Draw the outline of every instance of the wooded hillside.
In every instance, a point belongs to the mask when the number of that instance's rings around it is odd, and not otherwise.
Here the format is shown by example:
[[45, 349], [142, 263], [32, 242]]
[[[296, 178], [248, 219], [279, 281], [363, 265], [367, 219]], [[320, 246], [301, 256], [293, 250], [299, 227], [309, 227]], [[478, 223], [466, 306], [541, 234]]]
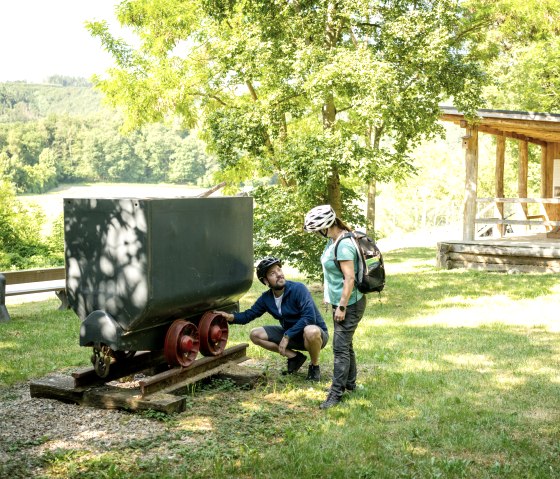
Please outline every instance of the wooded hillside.
[[84, 80], [65, 81], [64, 77], [54, 77], [58, 83], [39, 85], [16, 82], [0, 84], [0, 172], [3, 178], [14, 185], [18, 193], [42, 193], [62, 182], [92, 181], [157, 182], [196, 184], [206, 184], [206, 176], [213, 167], [213, 160], [205, 154], [203, 144], [183, 128], [161, 125], [149, 125], [125, 135], [118, 133], [122, 122], [116, 111], [102, 106], [102, 95]]
[[14, 82], [0, 83], [0, 123], [11, 122], [33, 121], [53, 114], [58, 115], [85, 116], [104, 112], [111, 115], [110, 110], [102, 107], [102, 95], [83, 79], [75, 79], [71, 81], [65, 77], [50, 77], [50, 84], [34, 84], [22, 82]]

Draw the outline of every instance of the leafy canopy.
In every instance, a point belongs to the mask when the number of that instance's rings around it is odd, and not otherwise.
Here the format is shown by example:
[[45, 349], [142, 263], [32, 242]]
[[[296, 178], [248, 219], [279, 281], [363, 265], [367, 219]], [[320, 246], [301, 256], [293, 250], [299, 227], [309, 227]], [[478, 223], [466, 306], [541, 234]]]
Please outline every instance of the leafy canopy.
[[481, 23], [486, 21], [486, 28], [476, 37], [477, 43], [473, 45], [479, 55], [489, 61], [489, 76], [492, 80], [491, 85], [484, 92], [490, 107], [500, 109], [523, 110], [547, 112], [560, 112], [560, 2], [556, 0], [468, 0], [468, 8], [477, 13]]
[[[257, 254], [275, 252], [270, 240], [283, 243], [285, 259], [301, 262], [306, 239], [302, 238], [301, 223], [306, 209], [327, 201], [346, 219], [355, 218], [364, 224], [355, 202], [360, 192], [355, 185], [406, 177], [414, 170], [406, 152], [422, 139], [438, 133], [439, 103], [452, 97], [455, 105], [471, 116], [478, 105], [483, 77], [476, 58], [469, 49], [470, 14], [455, 0], [412, 1], [408, 0], [271, 1], [255, 0], [125, 0], [118, 7], [118, 19], [136, 34], [138, 41], [134, 48], [112, 35], [104, 22], [89, 23], [90, 30], [115, 57], [118, 67], [109, 71], [108, 77], [94, 77], [94, 82], [107, 96], [110, 102], [125, 109], [127, 129], [143, 123], [165, 121], [179, 116], [187, 127], [200, 125], [209, 148], [216, 154], [221, 167], [221, 179], [227, 179], [234, 187], [244, 182], [276, 183], [268, 190], [264, 186], [257, 191], [257, 222], [266, 238], [257, 242]], [[290, 204], [270, 210], [272, 198], [282, 198]], [[313, 266], [299, 263], [303, 269], [312, 272]]]

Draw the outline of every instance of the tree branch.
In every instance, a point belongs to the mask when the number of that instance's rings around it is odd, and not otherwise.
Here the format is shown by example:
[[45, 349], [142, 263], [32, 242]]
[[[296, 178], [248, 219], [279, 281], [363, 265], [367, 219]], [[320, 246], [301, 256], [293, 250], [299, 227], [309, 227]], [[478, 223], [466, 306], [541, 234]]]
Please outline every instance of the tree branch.
[[456, 34], [453, 39], [453, 43], [456, 43], [460, 41], [465, 37], [471, 33], [484, 28], [489, 27], [492, 23], [491, 19], [486, 19], [472, 25], [468, 28]]
[[213, 99], [225, 107], [230, 107], [230, 105], [224, 101], [219, 97], [217, 95], [199, 92], [193, 92], [188, 94], [192, 95], [190, 96], [204, 97]]
[[345, 107], [338, 109], [337, 107], [337, 113], [340, 113], [351, 109], [354, 108], [354, 105], [352, 104]]
[[246, 86], [248, 87], [250, 93], [253, 100], [256, 101], [258, 98], [255, 90], [251, 82], [247, 80], [246, 82]]
[[277, 102], [272, 103], [272, 105], [276, 106], [281, 104], [289, 100], [302, 96], [302, 94], [300, 93], [295, 93], [295, 94], [287, 96], [276, 101]]

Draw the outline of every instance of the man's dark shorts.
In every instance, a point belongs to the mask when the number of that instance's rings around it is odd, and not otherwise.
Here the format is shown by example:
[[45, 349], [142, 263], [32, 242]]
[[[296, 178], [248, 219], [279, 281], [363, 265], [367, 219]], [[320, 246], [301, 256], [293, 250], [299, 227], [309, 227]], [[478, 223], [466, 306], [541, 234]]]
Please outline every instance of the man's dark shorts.
[[[264, 326], [265, 331], [268, 337], [268, 340], [274, 343], [279, 344], [282, 340], [284, 333], [284, 329], [280, 326], [270, 325], [268, 326]], [[294, 337], [291, 337], [286, 348], [294, 350], [305, 351], [306, 349], [304, 343], [303, 335], [303, 331]], [[321, 350], [326, 346], [329, 337], [327, 332], [319, 328], [321, 331], [322, 343]]]

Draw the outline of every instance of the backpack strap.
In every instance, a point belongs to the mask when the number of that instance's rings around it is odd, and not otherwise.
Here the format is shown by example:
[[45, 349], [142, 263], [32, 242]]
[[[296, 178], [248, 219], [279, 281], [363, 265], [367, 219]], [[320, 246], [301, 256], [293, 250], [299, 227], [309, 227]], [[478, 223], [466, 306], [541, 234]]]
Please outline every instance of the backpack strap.
[[[355, 272], [354, 286], [353, 291], [354, 289], [356, 296], [356, 300], [358, 291], [356, 285], [361, 277], [363, 276], [365, 269], [365, 262], [363, 258], [362, 254], [354, 233], [352, 232], [348, 232], [337, 239], [335, 243], [334, 254], [334, 260], [337, 267], [342, 272], [339, 261], [337, 257], [337, 252], [339, 243], [344, 239], [350, 238], [356, 250], [357, 258], [357, 265], [358, 271]], [[344, 273], [343, 276], [344, 279]]]
[[337, 253], [339, 244], [343, 239], [350, 238], [354, 238], [354, 234], [352, 232], [348, 232], [336, 239], [334, 246], [334, 260], [336, 265], [341, 272], [341, 270], [340, 263], [337, 257]]
[[340, 263], [337, 257], [337, 252], [339, 244], [343, 239], [350, 238], [356, 250], [357, 258], [357, 265], [358, 271], [355, 272], [356, 274], [355, 282], [361, 281], [366, 268], [365, 261], [361, 252], [361, 250], [356, 238], [356, 236], [353, 232], [349, 232], [340, 237], [336, 240], [334, 250], [334, 260], [337, 267], [341, 271]]

